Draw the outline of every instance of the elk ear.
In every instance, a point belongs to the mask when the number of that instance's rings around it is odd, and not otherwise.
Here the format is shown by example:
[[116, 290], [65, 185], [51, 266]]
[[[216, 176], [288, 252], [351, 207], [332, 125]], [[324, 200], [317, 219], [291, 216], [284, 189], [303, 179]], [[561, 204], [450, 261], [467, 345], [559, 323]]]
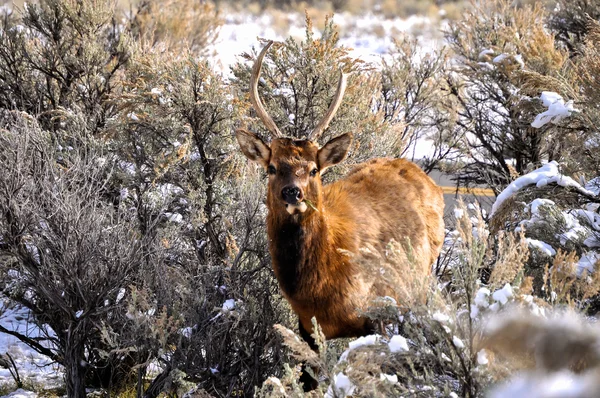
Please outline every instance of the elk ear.
[[352, 133], [346, 133], [331, 140], [324, 145], [318, 152], [318, 158], [319, 168], [321, 171], [344, 160], [348, 152], [353, 139]]
[[269, 146], [262, 141], [258, 136], [244, 129], [236, 129], [236, 138], [244, 154], [247, 158], [260, 164], [266, 169], [268, 166], [271, 152]]

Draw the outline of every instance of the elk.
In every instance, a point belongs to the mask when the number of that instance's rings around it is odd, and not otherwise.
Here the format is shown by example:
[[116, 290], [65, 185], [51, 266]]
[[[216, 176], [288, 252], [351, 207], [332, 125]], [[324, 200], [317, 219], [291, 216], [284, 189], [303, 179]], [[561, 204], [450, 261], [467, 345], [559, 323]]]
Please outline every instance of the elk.
[[318, 146], [317, 139], [325, 131], [341, 104], [347, 82], [347, 75], [342, 73], [332, 102], [326, 114], [304, 141], [284, 137], [265, 109], [258, 94], [258, 83], [265, 54], [273, 42], [269, 42], [261, 51], [252, 69], [250, 81], [250, 99], [258, 116], [274, 137], [269, 146], [255, 134], [243, 129], [236, 130], [236, 137], [243, 153], [249, 159], [260, 164], [268, 173], [267, 214], [267, 229], [273, 268], [281, 290], [299, 319], [300, 335], [314, 348], [311, 319], [315, 316], [326, 338], [355, 337], [370, 333], [374, 326], [365, 317], [361, 317], [357, 309], [364, 308], [372, 298], [390, 294], [385, 282], [392, 284], [396, 281], [377, 281], [366, 272], [360, 260], [366, 247], [384, 254], [389, 241], [410, 242], [412, 267], [427, 276], [440, 252], [444, 236], [443, 210], [444, 206], [442, 190], [416, 164], [404, 159], [379, 158], [358, 165], [344, 178], [336, 182], [323, 186], [321, 176], [326, 169], [344, 160], [353, 141], [353, 134], [347, 133], [333, 138], [322, 147]]

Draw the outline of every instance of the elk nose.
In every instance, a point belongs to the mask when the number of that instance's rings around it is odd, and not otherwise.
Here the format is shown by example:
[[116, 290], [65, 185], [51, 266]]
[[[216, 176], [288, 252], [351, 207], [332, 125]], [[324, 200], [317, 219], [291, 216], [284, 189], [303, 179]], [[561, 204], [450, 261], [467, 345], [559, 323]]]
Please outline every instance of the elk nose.
[[300, 201], [302, 200], [302, 191], [296, 186], [287, 186], [282, 189], [282, 194], [283, 200], [289, 204], [296, 204]]

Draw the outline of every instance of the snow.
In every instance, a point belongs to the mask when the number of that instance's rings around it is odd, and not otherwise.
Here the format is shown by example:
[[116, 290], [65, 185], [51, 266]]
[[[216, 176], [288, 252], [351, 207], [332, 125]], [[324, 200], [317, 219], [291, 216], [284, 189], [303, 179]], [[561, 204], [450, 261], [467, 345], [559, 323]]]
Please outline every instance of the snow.
[[488, 299], [491, 293], [489, 289], [482, 287], [477, 292], [473, 301], [471, 305], [470, 315], [471, 319], [475, 319], [478, 316], [481, 309], [484, 309], [489, 307]]
[[585, 186], [585, 187], [588, 191], [592, 192], [596, 195], [600, 195], [600, 177], [596, 177], [588, 182]]
[[527, 174], [516, 179], [500, 193], [493, 204], [490, 216], [492, 217], [505, 201], [511, 197], [517, 192], [525, 187], [542, 183], [545, 185], [549, 183], [555, 183], [564, 187], [572, 187], [583, 193], [590, 195], [594, 195], [594, 193], [582, 187], [578, 182], [567, 176], [562, 175], [558, 168], [558, 164], [556, 161], [552, 161]]
[[176, 213], [166, 212], [165, 215], [167, 218], [169, 222], [178, 223], [182, 223], [183, 221], [183, 217], [180, 213]]
[[406, 338], [402, 336], [398, 335], [393, 335], [388, 344], [390, 351], [390, 352], [394, 353], [403, 352], [407, 352], [410, 350], [409, 349]]
[[[565, 226], [569, 229], [565, 232], [561, 233], [557, 236], [560, 240], [561, 245], [566, 245], [570, 241], [578, 241], [584, 238], [589, 235], [590, 231], [580, 223], [580, 220], [576, 216], [578, 212], [568, 211], [563, 211], [562, 214], [565, 221]], [[590, 247], [594, 247], [593, 240], [588, 241]]]
[[356, 340], [350, 342], [348, 349], [344, 351], [340, 357], [339, 361], [345, 361], [351, 351], [363, 346], [373, 345], [378, 344], [381, 337], [380, 335], [375, 334], [373, 335], [369, 335], [357, 338]]
[[540, 212], [539, 214], [540, 207], [545, 206], [550, 206], [555, 205], [555, 202], [551, 200], [538, 198], [532, 201], [529, 207], [529, 209], [532, 215], [533, 215], [539, 216]]
[[234, 309], [236, 304], [234, 299], [228, 299], [223, 303], [222, 307], [222, 311], [226, 312], [230, 311]]
[[[48, 387], [59, 387], [62, 383], [62, 371], [58, 365], [54, 365], [51, 360], [22, 343], [16, 337], [6, 334], [0, 333], [0, 353], [6, 353], [10, 354], [15, 362], [22, 380]], [[47, 335], [54, 336], [53, 332], [48, 326], [46, 332], [32, 324], [28, 310], [20, 307], [7, 308], [0, 301], [0, 325], [9, 330], [17, 332], [32, 338], [43, 338]], [[13, 379], [8, 369], [0, 368], [0, 385], [13, 383]], [[38, 395], [26, 395], [30, 393], [21, 390], [16, 390], [11, 397], [33, 397]], [[48, 346], [49, 345], [42, 341], [43, 345]]]
[[479, 60], [483, 60], [487, 58], [488, 55], [492, 55], [495, 53], [494, 50], [490, 49], [484, 49], [479, 53], [478, 58]]
[[480, 288], [477, 292], [474, 300], [475, 304], [479, 307], [485, 308], [489, 307], [488, 298], [491, 293], [489, 289], [485, 288]]
[[600, 261], [600, 252], [589, 252], [582, 255], [580, 259], [577, 264], [577, 275], [580, 276], [585, 270], [589, 273], [593, 272], [596, 264]]
[[190, 338], [193, 332], [193, 328], [191, 327], [188, 327], [181, 329], [179, 332], [183, 337]]
[[[428, 17], [413, 15], [406, 19], [397, 18], [385, 19], [378, 15], [367, 13], [360, 15], [352, 15], [348, 13], [335, 13], [332, 20], [339, 28], [340, 37], [339, 45], [351, 48], [349, 56], [381, 66], [381, 57], [388, 53], [395, 46], [393, 38], [398, 36], [402, 32], [418, 34], [419, 44], [418, 48], [420, 52], [425, 53], [439, 47], [435, 36], [437, 33], [435, 29], [422, 29], [422, 27], [433, 25]], [[303, 14], [297, 13], [290, 13], [286, 15], [288, 28], [277, 31], [272, 27], [282, 25], [274, 22], [274, 18], [281, 18], [281, 14], [271, 15], [267, 12], [257, 16], [231, 12], [226, 15], [225, 21], [214, 44], [209, 47], [210, 61], [213, 67], [220, 71], [226, 76], [231, 77], [230, 66], [243, 59], [239, 56], [244, 52], [249, 52], [253, 48], [260, 48], [258, 37], [282, 42], [288, 36], [301, 40], [305, 38], [305, 19]], [[322, 35], [317, 29], [313, 28], [314, 37], [318, 38]]]
[[450, 321], [450, 317], [447, 315], [440, 312], [437, 312], [433, 314], [432, 318], [442, 324], [445, 324], [449, 322]]
[[508, 54], [504, 53], [495, 57], [492, 61], [494, 63], [501, 63], [507, 59], [509, 59], [511, 56]]
[[496, 291], [492, 294], [492, 298], [496, 301], [504, 305], [507, 303], [509, 298], [513, 297], [513, 292], [512, 288], [510, 284], [506, 283], [504, 287], [503, 288]]
[[[327, 398], [331, 398], [340, 396], [345, 397], [349, 395], [352, 395], [356, 387], [348, 377], [344, 373], [340, 372], [335, 375], [332, 386], [330, 386], [325, 396]], [[333, 392], [333, 388], [335, 388], [335, 393]]]
[[[479, 65], [488, 69], [493, 70], [494, 68], [494, 64], [518, 64], [522, 68], [526, 67], [525, 66], [521, 53], [515, 55], [511, 54], [503, 53], [498, 55], [492, 59], [492, 63], [486, 62], [478, 62]], [[488, 49], [480, 52], [478, 59], [479, 61], [489, 59], [494, 53], [494, 51]]]
[[541, 398], [575, 398], [596, 396], [590, 391], [594, 391], [591, 387], [597, 383], [591, 375], [577, 375], [567, 371], [561, 371], [547, 374], [532, 372], [513, 377], [510, 381], [499, 387], [493, 390], [489, 396], [491, 398], [503, 398], [507, 397], [516, 398], [528, 398], [532, 397]]
[[488, 364], [489, 362], [485, 349], [481, 349], [483, 350], [478, 351], [477, 356], [477, 363], [480, 365], [484, 366]]
[[458, 207], [454, 209], [454, 215], [456, 219], [458, 219], [462, 218], [464, 214], [464, 210]]
[[514, 61], [515, 61], [519, 64], [521, 68], [523, 68], [525, 67], [525, 63], [524, 62], [521, 54], [518, 54], [513, 56]]
[[465, 347], [465, 345], [461, 339], [454, 335], [452, 340], [454, 345], [457, 349], [464, 349]]
[[14, 391], [4, 397], [11, 398], [35, 398], [39, 395], [38, 394], [34, 392], [24, 390], [20, 388], [15, 391]]
[[353, 350], [363, 346], [369, 345], [373, 345], [378, 343], [381, 336], [376, 334], [374, 335], [370, 335], [362, 337], [359, 338], [349, 343], [349, 350]]
[[385, 374], [381, 373], [383, 374], [380, 374], [380, 380], [383, 381], [387, 381], [393, 384], [399, 383], [398, 382], [398, 377], [397, 375], [393, 375]]
[[592, 228], [597, 231], [600, 231], [600, 214], [597, 213], [592, 211], [580, 209], [579, 208], [576, 212], [577, 216], [587, 221]]
[[556, 254], [556, 250], [555, 250], [548, 244], [542, 241], [530, 238], [526, 238], [526, 240], [530, 247], [532, 247], [536, 249], [542, 253], [548, 256], [553, 256]]
[[[490, 290], [486, 288], [479, 288], [471, 305], [470, 314], [471, 319], [475, 319], [479, 314], [481, 310], [488, 309], [493, 312], [497, 312], [503, 306], [507, 304], [510, 298], [514, 297], [514, 293], [511, 285], [507, 283], [503, 288], [497, 290], [493, 293], [490, 293]], [[491, 298], [494, 302], [490, 304], [489, 299]]]
[[126, 291], [126, 289], [124, 288], [120, 288], [116, 298], [116, 303], [118, 303], [124, 298]]
[[540, 98], [548, 110], [536, 116], [535, 120], [530, 125], [535, 128], [540, 128], [551, 122], [555, 124], [565, 118], [570, 116], [572, 112], [580, 112], [573, 107], [573, 102], [572, 100], [565, 103], [562, 96], [554, 92], [545, 91], [541, 94]]

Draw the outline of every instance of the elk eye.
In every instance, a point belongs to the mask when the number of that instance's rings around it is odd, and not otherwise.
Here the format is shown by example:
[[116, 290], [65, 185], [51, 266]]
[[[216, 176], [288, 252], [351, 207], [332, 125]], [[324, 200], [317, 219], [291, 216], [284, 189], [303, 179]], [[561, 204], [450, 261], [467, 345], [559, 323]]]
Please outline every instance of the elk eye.
[[269, 165], [267, 169], [268, 174], [274, 175], [275, 173], [276, 175], [276, 169], [273, 165]]
[[313, 177], [317, 175], [318, 171], [318, 169], [314, 168], [316, 169], [314, 169], [310, 172], [310, 176]]

